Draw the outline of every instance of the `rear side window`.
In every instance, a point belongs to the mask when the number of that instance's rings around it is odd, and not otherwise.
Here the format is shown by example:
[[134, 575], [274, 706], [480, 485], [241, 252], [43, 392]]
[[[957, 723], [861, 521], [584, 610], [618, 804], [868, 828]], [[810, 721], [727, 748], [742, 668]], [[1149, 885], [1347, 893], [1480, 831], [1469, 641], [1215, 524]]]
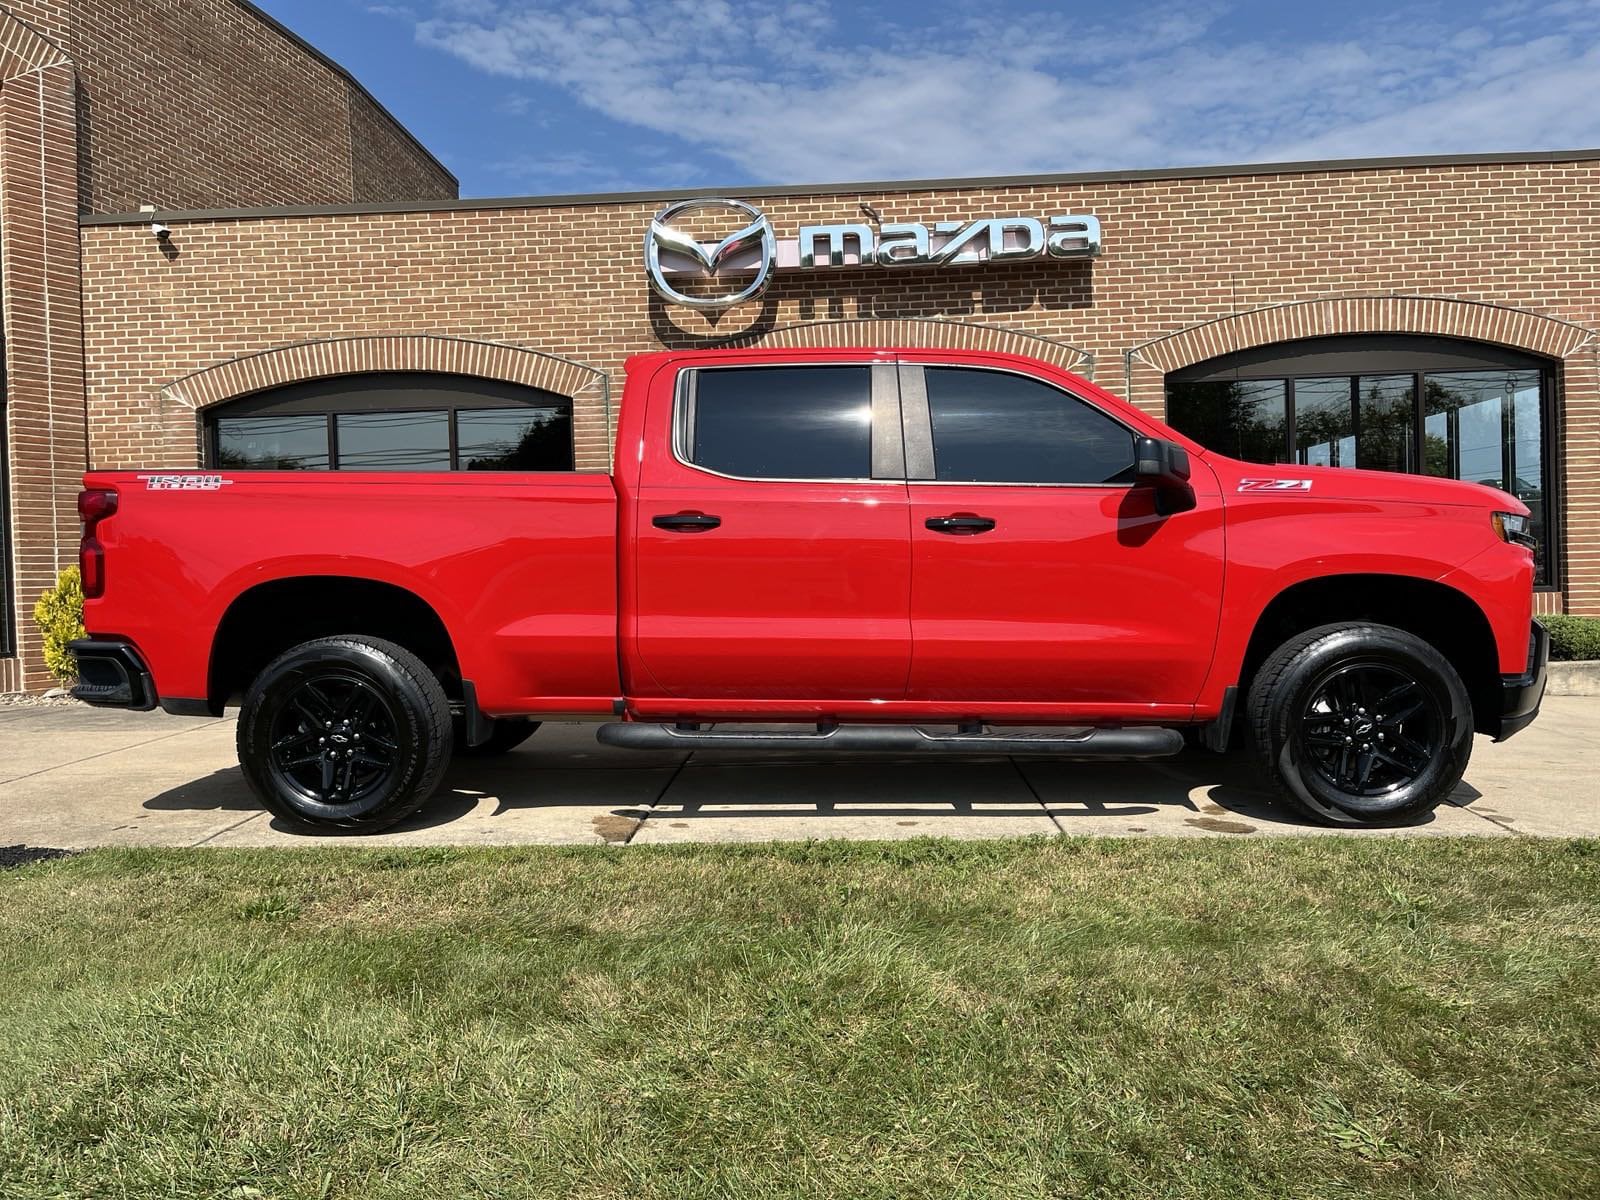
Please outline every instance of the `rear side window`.
[[1131, 482], [1134, 463], [1133, 435], [1128, 429], [1089, 404], [1040, 380], [1003, 372], [975, 369], [928, 367], [925, 376], [937, 481], [954, 482], [1066, 484], [1099, 484]]
[[690, 463], [721, 474], [758, 479], [869, 479], [872, 474], [871, 369], [867, 366], [804, 366], [796, 367], [723, 368], [694, 371], [688, 379], [682, 409], [681, 444]]

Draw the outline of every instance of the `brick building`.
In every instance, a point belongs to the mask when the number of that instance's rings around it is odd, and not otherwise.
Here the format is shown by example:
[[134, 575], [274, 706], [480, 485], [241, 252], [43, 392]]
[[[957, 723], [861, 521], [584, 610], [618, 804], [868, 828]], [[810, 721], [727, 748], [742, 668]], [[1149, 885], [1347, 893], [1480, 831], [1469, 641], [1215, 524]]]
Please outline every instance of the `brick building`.
[[[1415, 471], [1496, 483], [1533, 507], [1544, 542], [1540, 610], [1600, 613], [1600, 150], [721, 192], [756, 209], [778, 246], [769, 285], [752, 300], [704, 312], [651, 289], [641, 250], [654, 217], [682, 193], [453, 201], [429, 162], [392, 134], [382, 151], [356, 129], [346, 196], [263, 195], [264, 183], [217, 179], [212, 194], [185, 191], [183, 182], [156, 197], [169, 238], [154, 236], [126, 187], [121, 212], [86, 213], [54, 246], [62, 279], [82, 284], [82, 327], [57, 333], [59, 424], [13, 436], [13, 536], [19, 602], [28, 601], [57, 562], [71, 561], [75, 532], [71, 505], [85, 444], [94, 465], [341, 468], [375, 461], [441, 470], [466, 462], [467, 408], [525, 403], [529, 410], [571, 416], [565, 461], [581, 469], [605, 469], [611, 411], [630, 353], [727, 344], [914, 344], [1006, 348], [1063, 363], [1135, 401], [1217, 449], [1261, 460]], [[915, 224], [1059, 215], [1096, 219], [1101, 253], [1049, 253], [1013, 221], [985, 244], [1001, 252], [908, 266], [881, 248]], [[847, 223], [856, 232], [839, 240], [841, 264], [805, 261], [804, 226]], [[677, 283], [692, 299], [750, 279], [766, 248], [711, 278]], [[681, 227], [711, 245], [752, 217], [712, 208]], [[89, 136], [62, 111], [50, 139]], [[882, 237], [879, 253], [897, 261], [881, 266], [859, 241]], [[0, 176], [4, 220], [11, 223], [10, 173]], [[374, 413], [388, 413], [385, 441], [371, 442]], [[8, 336], [23, 329], [7, 301]], [[385, 196], [361, 195], [380, 176]]]
[[72, 558], [77, 523], [72, 497], [85, 463], [84, 343], [80, 291], [79, 218], [84, 215], [160, 208], [250, 204], [343, 204], [455, 198], [457, 181], [345, 71], [243, 0], [0, 0], [0, 299], [4, 316], [4, 392], [0, 399], [0, 692], [43, 681], [29, 612], [33, 599]]

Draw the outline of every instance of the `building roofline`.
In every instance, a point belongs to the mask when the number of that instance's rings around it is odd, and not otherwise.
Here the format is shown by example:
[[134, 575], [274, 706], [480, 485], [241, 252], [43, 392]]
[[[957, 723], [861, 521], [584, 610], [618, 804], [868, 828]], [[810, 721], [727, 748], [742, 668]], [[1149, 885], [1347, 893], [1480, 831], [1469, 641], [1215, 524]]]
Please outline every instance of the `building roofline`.
[[[1600, 161], [1600, 149], [1561, 150], [1323, 160], [1048, 174], [720, 188], [659, 189], [642, 191], [460, 199], [453, 201], [413, 201], [364, 204], [166, 211], [158, 214], [163, 221], [245, 220], [293, 217], [420, 213], [504, 209], [593, 206], [652, 202], [703, 197], [760, 198], [847, 194], [865, 194], [1048, 185], [1069, 185], [1440, 167]], [[151, 222], [151, 213], [89, 214], [80, 219], [84, 226], [141, 224]]]
[[345, 80], [403, 135], [408, 141], [452, 181], [458, 192], [460, 181], [417, 136], [382, 103], [378, 100], [352, 72], [250, 0], [233, 0], [234, 4], [255, 18], [274, 32], [318, 60]]

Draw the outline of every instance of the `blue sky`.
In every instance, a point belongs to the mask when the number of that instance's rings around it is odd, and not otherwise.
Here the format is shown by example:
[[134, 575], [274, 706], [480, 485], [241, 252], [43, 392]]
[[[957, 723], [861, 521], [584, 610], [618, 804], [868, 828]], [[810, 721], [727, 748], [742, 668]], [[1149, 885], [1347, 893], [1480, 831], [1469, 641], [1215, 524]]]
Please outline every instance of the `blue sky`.
[[262, 7], [349, 68], [460, 177], [466, 197], [1179, 166], [1203, 163], [1600, 146], [1600, 0], [1458, 0], [1452, 2], [1126, 2], [1119, 4], [983, 3], [858, 3], [792, 0], [256, 0]]

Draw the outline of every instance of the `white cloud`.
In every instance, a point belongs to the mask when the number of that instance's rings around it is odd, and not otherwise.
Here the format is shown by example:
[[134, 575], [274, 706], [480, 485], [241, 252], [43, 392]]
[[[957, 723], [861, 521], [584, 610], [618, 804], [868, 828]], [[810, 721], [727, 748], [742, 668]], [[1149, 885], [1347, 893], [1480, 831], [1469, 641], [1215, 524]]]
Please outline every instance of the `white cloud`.
[[[1282, 159], [1578, 146], [1600, 144], [1600, 0], [1517, 0], [1492, 9], [1403, 7], [1363, 23], [1346, 23], [1339, 37], [1296, 42], [1224, 35], [1226, 11], [1215, 3], [1128, 11], [1121, 19], [1088, 23], [1049, 9], [1025, 11], [997, 3], [974, 15], [912, 26], [875, 13], [871, 6], [796, 0], [593, 0], [581, 5], [540, 0], [432, 0], [417, 28], [418, 39], [495, 76], [549, 85], [613, 122], [676, 138], [758, 180], [778, 182], [995, 174]], [[589, 159], [592, 176], [627, 174], [627, 164]]]

